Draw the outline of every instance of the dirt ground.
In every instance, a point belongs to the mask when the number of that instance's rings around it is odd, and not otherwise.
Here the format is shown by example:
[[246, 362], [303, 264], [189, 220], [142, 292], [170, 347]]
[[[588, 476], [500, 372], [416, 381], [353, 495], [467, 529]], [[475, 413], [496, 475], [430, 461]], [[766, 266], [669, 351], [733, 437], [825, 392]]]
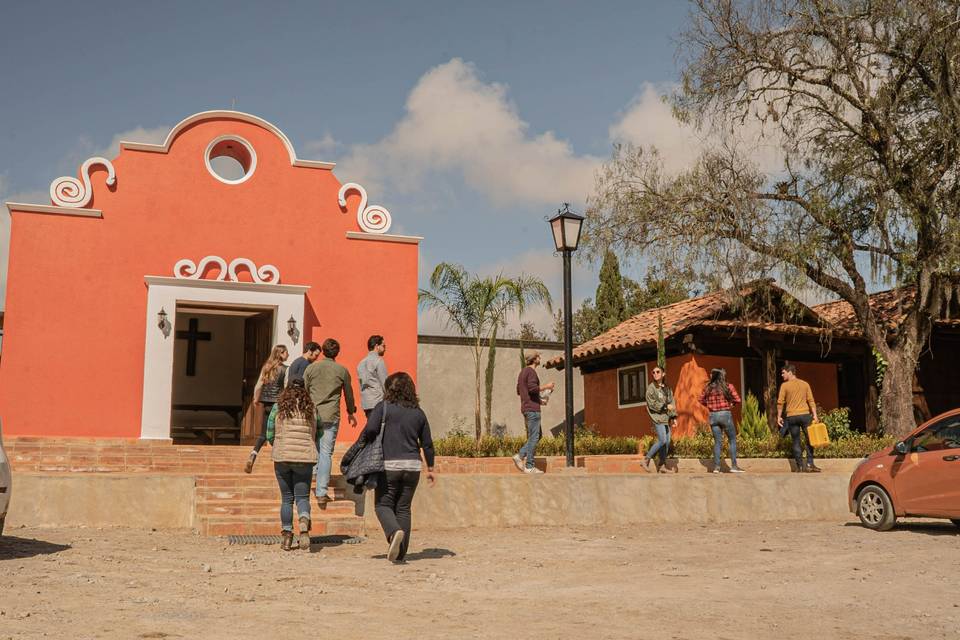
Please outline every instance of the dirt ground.
[[13, 529], [0, 539], [0, 639], [67, 638], [201, 638], [205, 640], [249, 638], [661, 638], [678, 639], [803, 638], [957, 638], [960, 633], [960, 531], [947, 522], [915, 522], [888, 533], [873, 533], [851, 523], [770, 523], [715, 526], [559, 529], [531, 528], [414, 532], [408, 564], [394, 566], [385, 559], [386, 544], [378, 537], [356, 545], [314, 546], [311, 552], [281, 552], [277, 546], [229, 545], [224, 540], [180, 533], [111, 529]]

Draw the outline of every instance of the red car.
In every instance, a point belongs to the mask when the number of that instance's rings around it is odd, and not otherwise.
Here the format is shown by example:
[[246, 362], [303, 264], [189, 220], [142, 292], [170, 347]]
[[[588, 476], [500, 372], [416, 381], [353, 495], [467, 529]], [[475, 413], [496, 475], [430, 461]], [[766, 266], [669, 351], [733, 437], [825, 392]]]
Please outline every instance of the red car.
[[864, 459], [851, 475], [848, 491], [850, 508], [867, 528], [882, 531], [889, 530], [895, 525], [897, 517], [925, 517], [949, 519], [960, 528], [960, 409], [955, 409], [934, 418], [921, 425], [906, 438], [890, 449], [878, 451]]

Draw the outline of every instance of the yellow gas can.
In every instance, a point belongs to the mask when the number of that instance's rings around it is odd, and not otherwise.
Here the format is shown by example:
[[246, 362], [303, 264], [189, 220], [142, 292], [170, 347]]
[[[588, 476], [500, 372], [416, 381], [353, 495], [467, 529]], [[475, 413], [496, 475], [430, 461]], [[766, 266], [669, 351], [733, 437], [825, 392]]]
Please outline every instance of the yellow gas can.
[[829, 444], [830, 442], [826, 425], [821, 422], [815, 422], [808, 427], [807, 431], [810, 443], [815, 448], [821, 448]]

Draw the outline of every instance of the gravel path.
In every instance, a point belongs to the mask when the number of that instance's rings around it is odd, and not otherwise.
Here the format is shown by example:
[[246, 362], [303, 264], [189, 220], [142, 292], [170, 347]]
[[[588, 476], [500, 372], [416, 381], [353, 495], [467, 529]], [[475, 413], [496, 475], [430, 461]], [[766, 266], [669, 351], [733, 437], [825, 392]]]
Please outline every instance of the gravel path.
[[378, 537], [356, 545], [315, 546], [309, 554], [260, 545], [227, 545], [225, 541], [182, 532], [154, 532], [119, 529], [13, 529], [0, 539], [0, 639], [69, 638], [181, 638], [206, 640], [256, 638], [519, 638], [820, 639], [957, 638], [960, 633], [960, 530], [945, 522], [916, 522], [882, 535], [849, 523], [769, 523], [714, 526], [562, 529], [532, 528], [415, 532], [408, 564], [395, 567], [384, 559], [386, 544]]

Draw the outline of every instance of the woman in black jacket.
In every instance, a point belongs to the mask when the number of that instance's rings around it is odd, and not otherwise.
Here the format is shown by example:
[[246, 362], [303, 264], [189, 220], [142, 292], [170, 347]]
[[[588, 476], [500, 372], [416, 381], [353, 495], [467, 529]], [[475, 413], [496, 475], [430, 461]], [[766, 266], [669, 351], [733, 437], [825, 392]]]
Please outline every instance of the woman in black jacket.
[[375, 494], [375, 511], [389, 544], [387, 559], [393, 562], [403, 562], [408, 547], [411, 529], [411, 505], [420, 477], [424, 460], [427, 467], [427, 478], [431, 485], [435, 482], [434, 467], [435, 456], [429, 424], [424, 412], [420, 409], [413, 380], [406, 372], [397, 372], [386, 378], [384, 400], [377, 405], [370, 414], [362, 435], [369, 443], [374, 440], [383, 428], [382, 444], [385, 470], [377, 483]]

